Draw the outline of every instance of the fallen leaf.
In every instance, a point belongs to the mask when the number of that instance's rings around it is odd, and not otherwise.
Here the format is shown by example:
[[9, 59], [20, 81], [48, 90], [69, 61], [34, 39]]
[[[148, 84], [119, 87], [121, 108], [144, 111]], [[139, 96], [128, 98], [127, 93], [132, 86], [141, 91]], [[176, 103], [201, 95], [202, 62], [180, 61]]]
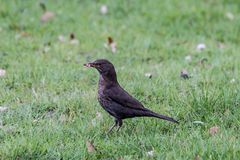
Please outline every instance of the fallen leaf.
[[70, 35], [70, 40], [71, 40], [75, 39], [75, 35], [76, 34], [72, 33]]
[[29, 37], [31, 35], [27, 32], [20, 32], [22, 33], [17, 33], [15, 36], [16, 41], [17, 40], [23, 37]]
[[88, 151], [90, 153], [97, 151], [96, 150], [95, 146], [89, 141], [86, 141], [87, 152]]
[[3, 106], [0, 106], [0, 112], [3, 112], [7, 111], [8, 108]]
[[219, 127], [217, 126], [213, 126], [215, 127], [211, 127], [209, 130], [210, 135], [212, 135], [212, 136], [216, 134], [219, 130]]
[[104, 15], [107, 14], [108, 10], [108, 7], [105, 5], [101, 5], [100, 9], [100, 13]]
[[0, 77], [5, 76], [6, 72], [6, 70], [2, 69], [0, 69]]
[[113, 53], [117, 52], [116, 51], [116, 44], [113, 40], [112, 37], [108, 37], [108, 45], [109, 45], [112, 52]]
[[110, 37], [108, 37], [108, 44], [111, 45], [109, 44], [113, 43], [113, 39]]
[[71, 33], [70, 36], [70, 44], [77, 45], [79, 44], [79, 41], [75, 38], [75, 34], [73, 33]]
[[226, 47], [225, 46], [223, 43], [219, 42], [218, 44], [218, 48], [222, 49]]
[[22, 32], [19, 34], [23, 37], [26, 37], [30, 36], [30, 33], [26, 32]]
[[191, 78], [190, 77], [187, 70], [183, 69], [181, 72], [180, 76], [185, 79]]
[[194, 159], [195, 160], [200, 160], [200, 156], [197, 154]]
[[201, 51], [205, 49], [206, 47], [207, 46], [203, 43], [199, 43], [196, 48], [198, 50], [196, 51]]
[[53, 19], [55, 16], [55, 14], [53, 12], [47, 11], [41, 16], [40, 20], [43, 22], [46, 22]]

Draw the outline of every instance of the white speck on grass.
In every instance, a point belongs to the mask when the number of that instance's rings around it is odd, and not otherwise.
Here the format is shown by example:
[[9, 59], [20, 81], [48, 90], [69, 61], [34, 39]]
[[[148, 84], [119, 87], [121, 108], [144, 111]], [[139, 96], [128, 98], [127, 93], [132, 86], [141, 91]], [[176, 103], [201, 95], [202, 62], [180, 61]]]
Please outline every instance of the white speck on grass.
[[6, 70], [2, 69], [0, 69], [0, 77], [5, 76], [6, 72]]
[[0, 106], [0, 112], [3, 112], [7, 111], [8, 108], [3, 106]]
[[116, 53], [116, 43], [114, 42], [110, 44], [111, 49], [112, 53]]
[[61, 42], [65, 42], [66, 40], [64, 36], [63, 35], [59, 35], [58, 38], [59, 41]]
[[185, 58], [186, 61], [191, 61], [192, 59], [193, 58], [189, 55], [188, 54]]
[[43, 48], [43, 52], [46, 53], [50, 50], [50, 47], [46, 46]]
[[206, 47], [207, 46], [203, 43], [199, 43], [196, 48], [198, 50], [196, 51], [201, 51], [205, 49]]
[[99, 113], [97, 110], [96, 115], [97, 120], [98, 119], [102, 119], [102, 115], [100, 111]]
[[149, 150], [146, 154], [148, 155], [146, 156], [153, 157], [154, 153], [154, 151], [152, 150], [150, 152]]
[[108, 7], [105, 5], [101, 5], [100, 9], [100, 13], [104, 15], [108, 13]]
[[74, 45], [78, 45], [79, 43], [80, 42], [76, 39], [72, 39], [71, 41], [70, 39], [70, 44]]
[[233, 20], [234, 19], [234, 15], [230, 12], [228, 12], [224, 15], [230, 20]]
[[200, 121], [193, 121], [193, 124], [204, 124], [204, 122]]
[[152, 73], [145, 73], [145, 77], [152, 78]]
[[236, 82], [236, 80], [234, 78], [230, 80], [230, 84], [231, 82], [232, 84]]

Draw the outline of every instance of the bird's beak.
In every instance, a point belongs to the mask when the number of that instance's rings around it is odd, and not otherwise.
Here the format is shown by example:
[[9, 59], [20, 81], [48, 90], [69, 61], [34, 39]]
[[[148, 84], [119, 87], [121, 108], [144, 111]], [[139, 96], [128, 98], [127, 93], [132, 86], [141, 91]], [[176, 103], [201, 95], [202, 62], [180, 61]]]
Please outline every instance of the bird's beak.
[[83, 65], [86, 67], [93, 67], [97, 66], [93, 63], [87, 63]]

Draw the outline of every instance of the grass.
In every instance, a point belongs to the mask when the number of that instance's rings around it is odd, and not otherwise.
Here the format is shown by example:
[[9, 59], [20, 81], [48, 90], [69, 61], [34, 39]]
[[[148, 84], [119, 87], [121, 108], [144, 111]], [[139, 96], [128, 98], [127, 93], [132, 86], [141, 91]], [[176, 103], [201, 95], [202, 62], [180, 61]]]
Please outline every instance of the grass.
[[[85, 0], [63, 1], [6, 1], [0, 0], [0, 68], [6, 70], [6, 75], [0, 78], [0, 106], [6, 106], [8, 110], [0, 113], [0, 159], [150, 159], [238, 159], [240, 155], [240, 141], [239, 137], [240, 127], [240, 71], [240, 46], [240, 1], [212, 0], [197, 1], [191, 0], [181, 1], [175, 0], [151, 1], [89, 1]], [[118, 79], [122, 86], [137, 98], [147, 107], [157, 112], [175, 117], [182, 123], [177, 126], [168, 122], [152, 118], [126, 119], [121, 130], [106, 136], [106, 131], [113, 123], [113, 119], [101, 108], [96, 99], [98, 76], [97, 71], [83, 68], [83, 63], [94, 60], [99, 58], [106, 58], [114, 63], [118, 74]], [[44, 24], [39, 20], [43, 12], [39, 6], [39, 2], [44, 2], [48, 10], [54, 12], [56, 16]], [[113, 54], [107, 49], [103, 47], [109, 35], [117, 42], [117, 53]], [[79, 46], [68, 43], [68, 35], [73, 32], [79, 41]], [[180, 78], [180, 71], [185, 68], [193, 78], [186, 80]], [[89, 153], [86, 147], [86, 141], [91, 141], [96, 148], [97, 152]], [[102, 15], [99, 10], [102, 4], [107, 4], [109, 13]], [[195, 51], [198, 43], [205, 43], [207, 48], [202, 51]], [[209, 129], [214, 126], [219, 126], [219, 131], [214, 135], [209, 134]], [[66, 43], [58, 40], [59, 35], [64, 35], [67, 39]], [[144, 73], [152, 73], [153, 77], [149, 80]], [[192, 61], [184, 60], [187, 55], [191, 55]], [[101, 113], [103, 118], [97, 118], [96, 113]], [[233, 19], [227, 17], [227, 13], [234, 15]], [[194, 121], [202, 121], [204, 124], [195, 124]], [[153, 151], [153, 156], [148, 156], [148, 151]], [[203, 58], [208, 59], [203, 63], [199, 63]], [[220, 42], [224, 47], [219, 47]]]

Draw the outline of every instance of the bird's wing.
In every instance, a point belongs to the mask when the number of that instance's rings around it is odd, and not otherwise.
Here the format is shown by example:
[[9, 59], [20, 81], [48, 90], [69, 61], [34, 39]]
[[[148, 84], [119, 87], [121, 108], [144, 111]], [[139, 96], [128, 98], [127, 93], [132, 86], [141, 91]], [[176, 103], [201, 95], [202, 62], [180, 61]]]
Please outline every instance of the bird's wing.
[[122, 88], [120, 86], [116, 86], [112, 88], [105, 91], [105, 95], [107, 95], [111, 100], [116, 102], [116, 103], [120, 104], [125, 107], [139, 110], [147, 110], [140, 102], [129, 94]]

